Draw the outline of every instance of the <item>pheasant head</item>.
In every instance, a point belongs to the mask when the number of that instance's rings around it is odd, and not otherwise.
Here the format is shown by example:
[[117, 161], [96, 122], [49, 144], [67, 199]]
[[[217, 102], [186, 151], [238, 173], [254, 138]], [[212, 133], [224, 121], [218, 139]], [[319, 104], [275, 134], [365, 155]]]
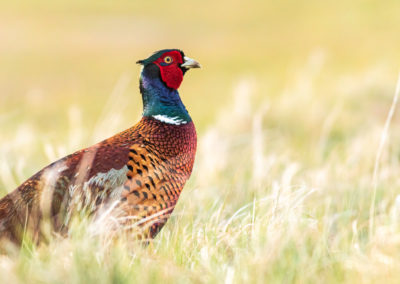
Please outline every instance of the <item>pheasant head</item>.
[[191, 68], [200, 68], [200, 64], [196, 61], [184, 55], [183, 51], [176, 49], [164, 49], [155, 53], [146, 59], [137, 61], [137, 63], [143, 65], [142, 71], [140, 77], [140, 89], [143, 100], [143, 116], [147, 117], [151, 117], [167, 123], [176, 124], [184, 124], [192, 121], [180, 98], [179, 94], [177, 90], [181, 84], [185, 73]]

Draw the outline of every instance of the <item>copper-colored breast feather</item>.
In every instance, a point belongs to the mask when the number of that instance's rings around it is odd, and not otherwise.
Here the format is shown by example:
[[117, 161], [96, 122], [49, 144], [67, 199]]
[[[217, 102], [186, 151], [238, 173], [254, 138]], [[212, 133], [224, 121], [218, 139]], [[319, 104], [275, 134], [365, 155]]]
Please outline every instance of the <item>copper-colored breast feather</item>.
[[[191, 173], [193, 164], [196, 147], [196, 135], [193, 124], [185, 126], [169, 126], [156, 123], [151, 123], [149, 134], [142, 132], [142, 143], [131, 146], [129, 152], [127, 179], [123, 187], [120, 202], [115, 210], [118, 212], [118, 219], [125, 228], [131, 228], [140, 229], [136, 233], [143, 238], [154, 237], [167, 221], [175, 206], [182, 190]], [[160, 139], [159, 133], [171, 133], [171, 139]]]

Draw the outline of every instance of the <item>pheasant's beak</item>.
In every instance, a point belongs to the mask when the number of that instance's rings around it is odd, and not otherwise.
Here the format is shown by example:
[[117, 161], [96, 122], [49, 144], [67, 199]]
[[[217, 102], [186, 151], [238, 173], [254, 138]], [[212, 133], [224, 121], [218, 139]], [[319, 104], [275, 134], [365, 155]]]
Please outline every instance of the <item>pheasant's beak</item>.
[[184, 58], [184, 63], [180, 65], [182, 66], [180, 67], [184, 67], [188, 69], [193, 68], [201, 68], [201, 66], [197, 61], [186, 56]]

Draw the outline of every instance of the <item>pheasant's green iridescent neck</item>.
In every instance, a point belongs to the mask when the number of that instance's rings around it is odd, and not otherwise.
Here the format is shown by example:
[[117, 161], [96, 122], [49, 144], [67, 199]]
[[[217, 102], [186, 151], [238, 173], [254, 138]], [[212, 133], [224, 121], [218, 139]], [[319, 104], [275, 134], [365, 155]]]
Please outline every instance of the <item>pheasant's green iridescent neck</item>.
[[178, 91], [167, 87], [161, 80], [159, 76], [155, 76], [154, 71], [155, 73], [154, 67], [146, 66], [148, 67], [143, 68], [140, 79], [140, 89], [143, 101], [143, 116], [147, 117], [151, 117], [166, 123], [179, 125], [188, 123], [188, 122], [192, 121], [190, 116], [180, 98]]

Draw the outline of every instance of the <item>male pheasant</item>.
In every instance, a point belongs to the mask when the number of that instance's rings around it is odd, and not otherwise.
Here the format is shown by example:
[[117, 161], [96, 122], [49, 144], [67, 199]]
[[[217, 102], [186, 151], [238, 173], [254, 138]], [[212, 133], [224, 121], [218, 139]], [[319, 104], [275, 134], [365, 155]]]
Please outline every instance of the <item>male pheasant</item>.
[[78, 151], [55, 162], [41, 170], [0, 200], [0, 239], [7, 239], [19, 244], [25, 231], [38, 242], [44, 236], [42, 228], [45, 219], [51, 224], [54, 231], [62, 234], [67, 233], [70, 220], [74, 214], [88, 214], [96, 220], [104, 220], [106, 215], [123, 228], [135, 226], [140, 229], [140, 238], [153, 238], [163, 226], [176, 205], [179, 196], [192, 171], [195, 156], [197, 140], [195, 126], [177, 91], [188, 69], [200, 67], [199, 63], [185, 56], [180, 49], [167, 49], [156, 52], [148, 58], [136, 63], [143, 65], [140, 78], [140, 90], [143, 102], [143, 117], [136, 125], [112, 137], [85, 149]]

